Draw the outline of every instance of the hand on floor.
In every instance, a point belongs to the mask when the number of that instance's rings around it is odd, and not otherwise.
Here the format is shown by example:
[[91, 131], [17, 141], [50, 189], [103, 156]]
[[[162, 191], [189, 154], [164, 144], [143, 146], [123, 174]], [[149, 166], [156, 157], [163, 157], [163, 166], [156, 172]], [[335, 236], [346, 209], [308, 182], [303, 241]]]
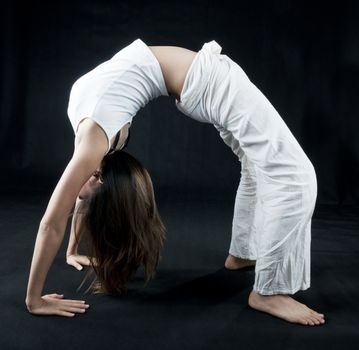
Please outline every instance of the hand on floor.
[[[91, 264], [90, 260], [88, 256], [75, 254], [71, 254], [66, 256], [66, 260], [67, 264], [68, 264], [75, 267], [78, 270], [82, 270], [82, 265], [87, 266], [91, 266]], [[97, 266], [97, 263], [96, 259], [92, 259], [94, 260], [94, 265]]]
[[28, 311], [33, 314], [40, 315], [58, 315], [62, 316], [71, 317], [75, 316], [75, 313], [84, 313], [89, 306], [84, 300], [78, 300], [62, 299], [64, 295], [60, 294], [53, 293], [42, 296], [37, 300], [32, 300], [31, 303], [26, 303]]

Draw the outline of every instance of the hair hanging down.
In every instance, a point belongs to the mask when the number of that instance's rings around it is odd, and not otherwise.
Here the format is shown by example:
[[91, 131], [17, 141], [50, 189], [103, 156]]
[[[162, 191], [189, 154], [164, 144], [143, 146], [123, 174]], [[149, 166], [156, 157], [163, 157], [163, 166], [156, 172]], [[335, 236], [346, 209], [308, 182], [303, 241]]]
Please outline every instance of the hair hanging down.
[[124, 151], [116, 151], [103, 157], [101, 165], [101, 171], [103, 184], [95, 189], [88, 199], [82, 201], [76, 212], [82, 215], [76, 215], [75, 226], [75, 234], [84, 238], [88, 245], [88, 254], [93, 270], [88, 270], [79, 288], [81, 287], [91, 272], [95, 271], [96, 277], [86, 291], [92, 288], [93, 293], [116, 294], [122, 294], [127, 291], [127, 283], [134, 279], [136, 272], [142, 263], [145, 269], [145, 285], [154, 277], [156, 268], [161, 257], [161, 253], [166, 237], [166, 229], [157, 209], [151, 178], [146, 168], [135, 158]]

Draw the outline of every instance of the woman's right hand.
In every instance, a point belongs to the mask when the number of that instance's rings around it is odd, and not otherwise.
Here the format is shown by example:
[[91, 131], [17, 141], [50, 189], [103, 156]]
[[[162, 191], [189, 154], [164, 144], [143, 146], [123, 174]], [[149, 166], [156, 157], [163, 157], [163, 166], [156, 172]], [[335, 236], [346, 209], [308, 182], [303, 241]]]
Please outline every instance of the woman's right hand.
[[[87, 266], [91, 266], [91, 263], [89, 258], [87, 257], [89, 256], [74, 254], [70, 254], [66, 256], [66, 260], [67, 264], [68, 264], [75, 267], [78, 270], [82, 270], [82, 265]], [[95, 267], [96, 265], [96, 259], [95, 262]]]
[[75, 313], [84, 313], [89, 306], [84, 300], [80, 300], [62, 299], [64, 294], [58, 294], [55, 293], [42, 296], [38, 299], [30, 301], [32, 303], [26, 303], [28, 311], [33, 314], [38, 315], [58, 315], [62, 316], [71, 317], [75, 316]]

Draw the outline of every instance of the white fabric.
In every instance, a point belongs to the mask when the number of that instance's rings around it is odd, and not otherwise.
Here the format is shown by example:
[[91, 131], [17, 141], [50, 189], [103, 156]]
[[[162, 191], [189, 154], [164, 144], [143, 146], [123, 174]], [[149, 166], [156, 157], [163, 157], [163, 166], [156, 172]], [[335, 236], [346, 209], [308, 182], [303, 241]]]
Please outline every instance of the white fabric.
[[180, 101], [176, 100], [176, 107], [184, 114], [199, 121], [213, 124], [224, 141], [238, 157], [241, 162], [241, 178], [236, 197], [232, 229], [232, 237], [229, 253], [238, 257], [256, 260], [254, 290], [262, 295], [281, 294], [293, 294], [299, 290], [304, 290], [310, 287], [311, 220], [317, 196], [317, 181], [314, 167], [293, 135], [279, 114], [263, 94], [249, 79], [241, 67], [226, 55], [221, 54], [221, 47], [215, 40], [204, 44], [196, 55], [187, 74], [181, 94]]
[[150, 101], [162, 95], [168, 96], [162, 71], [158, 61], [148, 46], [140, 39], [136, 39], [129, 45], [123, 48], [109, 60], [102, 63], [86, 74], [80, 77], [73, 85], [70, 94], [67, 114], [76, 135], [78, 123], [83, 119], [89, 117], [98, 123], [104, 131], [108, 140], [108, 151], [110, 150], [112, 137], [128, 122], [132, 124], [132, 120], [136, 113]]

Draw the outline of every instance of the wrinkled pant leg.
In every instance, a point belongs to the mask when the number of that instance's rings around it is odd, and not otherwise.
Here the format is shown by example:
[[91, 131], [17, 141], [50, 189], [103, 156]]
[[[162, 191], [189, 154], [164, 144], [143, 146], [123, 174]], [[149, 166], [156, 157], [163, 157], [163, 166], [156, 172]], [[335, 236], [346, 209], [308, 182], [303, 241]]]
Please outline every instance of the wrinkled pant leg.
[[315, 205], [317, 193], [317, 182], [315, 170], [312, 164], [282, 118], [261, 91], [244, 76], [239, 66], [228, 60], [232, 68], [230, 74], [222, 77], [223, 82], [229, 75], [230, 79], [226, 84], [221, 83], [218, 89], [222, 89], [217, 95], [212, 93], [213, 99], [210, 105], [214, 120], [231, 136], [230, 143], [239, 150], [242, 158], [246, 157], [254, 166], [256, 177], [256, 195], [257, 199], [254, 220], [256, 243], [256, 259], [254, 291], [262, 295], [285, 294], [293, 294], [300, 290], [307, 290], [310, 286], [310, 274], [311, 220]]
[[242, 157], [241, 179], [237, 190], [235, 202], [232, 226], [232, 234], [229, 253], [234, 256], [245, 259], [253, 260], [257, 260], [257, 230], [255, 221], [256, 213], [258, 209], [257, 200], [257, 187], [255, 169], [246, 156]]
[[254, 291], [262, 295], [285, 294], [293, 294], [300, 290], [307, 290], [310, 286], [310, 273], [311, 219], [315, 205], [317, 193], [317, 181], [314, 167], [293, 135], [278, 113], [261, 92], [253, 85], [248, 85], [247, 90], [243, 91], [233, 98], [232, 106], [233, 110], [243, 109], [243, 101], [247, 98], [245, 113], [233, 114], [223, 127], [230, 132], [240, 145], [241, 150], [254, 166], [256, 171], [257, 185], [256, 190], [257, 200], [254, 224], [256, 228], [257, 248], [257, 256], [255, 270], [255, 282], [253, 286]]
[[243, 153], [239, 146], [239, 142], [235, 139], [231, 133], [220, 126], [214, 125], [219, 133], [225, 144], [231, 148], [233, 152], [241, 162], [241, 176], [239, 185], [236, 194], [232, 226], [232, 233], [229, 254], [236, 257], [245, 259], [256, 260], [256, 229], [254, 224], [255, 212], [258, 207], [256, 204], [257, 200], [256, 193], [256, 176], [254, 167], [249, 160]]
[[[258, 228], [258, 253], [255, 270], [255, 281], [253, 287], [254, 291], [262, 295], [285, 294], [293, 294], [300, 290], [305, 290], [310, 287], [311, 241], [311, 220], [315, 205], [317, 190], [317, 185], [314, 167], [309, 162], [307, 172], [302, 173], [302, 183], [293, 185], [289, 184], [278, 183], [266, 177], [258, 181], [260, 183], [257, 193], [260, 206], [260, 214], [256, 218], [256, 224]], [[259, 177], [264, 176], [259, 173]]]

